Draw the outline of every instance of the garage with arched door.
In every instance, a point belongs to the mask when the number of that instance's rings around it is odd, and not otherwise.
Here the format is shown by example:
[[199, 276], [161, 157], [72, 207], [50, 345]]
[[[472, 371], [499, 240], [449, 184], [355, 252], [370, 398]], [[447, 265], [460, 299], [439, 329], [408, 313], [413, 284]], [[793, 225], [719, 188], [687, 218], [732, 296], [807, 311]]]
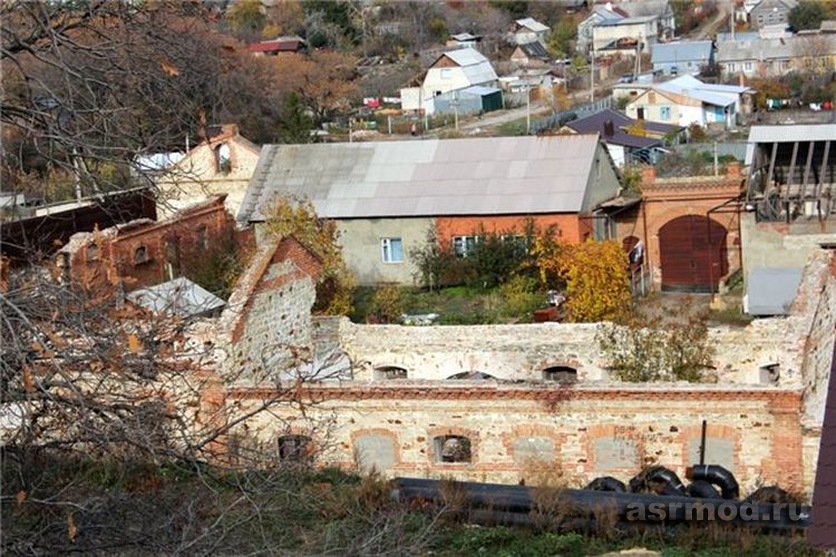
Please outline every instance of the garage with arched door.
[[688, 215], [671, 220], [660, 228], [659, 233], [660, 261], [663, 291], [709, 292], [716, 291], [719, 279], [728, 273], [727, 230], [720, 224], [704, 216]]

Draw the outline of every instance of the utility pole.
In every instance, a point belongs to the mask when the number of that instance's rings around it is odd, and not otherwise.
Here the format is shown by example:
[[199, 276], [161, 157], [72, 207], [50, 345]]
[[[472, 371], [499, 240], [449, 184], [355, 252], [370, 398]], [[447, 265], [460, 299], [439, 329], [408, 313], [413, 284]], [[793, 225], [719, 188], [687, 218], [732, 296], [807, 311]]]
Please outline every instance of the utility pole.
[[590, 103], [594, 102], [595, 91], [594, 86], [595, 62], [595, 50], [594, 39], [593, 37], [592, 53], [590, 65]]
[[531, 131], [531, 118], [530, 101], [530, 97], [531, 85], [529, 82], [526, 86], [526, 91], [527, 105], [526, 103], [527, 110], [526, 114], [527, 128], [527, 135], [530, 135]]

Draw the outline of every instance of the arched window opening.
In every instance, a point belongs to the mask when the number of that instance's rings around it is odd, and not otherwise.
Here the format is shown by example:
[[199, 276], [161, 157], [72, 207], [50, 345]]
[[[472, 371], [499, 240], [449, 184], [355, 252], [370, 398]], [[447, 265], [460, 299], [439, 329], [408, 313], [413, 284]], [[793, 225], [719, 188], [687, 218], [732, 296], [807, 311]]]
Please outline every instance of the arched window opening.
[[576, 383], [578, 379], [576, 369], [566, 366], [552, 366], [543, 370], [542, 374], [543, 380], [548, 382], [569, 383]]
[[448, 377], [447, 376], [447, 380], [497, 380], [494, 376], [483, 372], [475, 371], [468, 371], [454, 374]]
[[464, 463], [471, 462], [472, 456], [470, 439], [464, 436], [452, 435], [446, 435], [442, 436], [438, 436], [434, 438], [434, 451], [437, 462], [452, 463]]
[[231, 159], [231, 152], [228, 144], [222, 143], [215, 148], [215, 153], [217, 172], [228, 173], [232, 170]]
[[134, 254], [134, 264], [138, 265], [144, 263], [148, 261], [148, 254], [146, 246], [140, 246], [135, 249]]
[[278, 456], [281, 461], [294, 462], [303, 462], [311, 459], [312, 441], [310, 437], [303, 435], [285, 435], [278, 438]]
[[393, 366], [382, 366], [375, 368], [374, 373], [375, 379], [380, 380], [392, 380], [407, 379], [408, 375], [407, 370], [403, 367], [391, 365]]

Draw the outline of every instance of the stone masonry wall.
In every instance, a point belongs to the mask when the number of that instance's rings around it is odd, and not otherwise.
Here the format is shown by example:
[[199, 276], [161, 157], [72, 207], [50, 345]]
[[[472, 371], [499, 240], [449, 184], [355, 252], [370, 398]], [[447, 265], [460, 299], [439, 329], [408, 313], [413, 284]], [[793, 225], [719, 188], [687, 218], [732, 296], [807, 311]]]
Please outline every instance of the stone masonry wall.
[[[577, 370], [579, 382], [599, 382], [608, 380], [605, 361], [596, 341], [597, 324], [576, 324], [544, 323], [521, 325], [450, 326], [414, 327], [395, 325], [358, 325], [345, 320], [339, 323], [341, 344], [355, 365], [355, 379], [360, 380], [374, 380], [376, 368], [395, 366], [406, 369], [409, 378], [423, 380], [442, 380], [461, 372], [484, 372], [499, 379], [540, 381], [543, 369], [554, 366], [567, 366]], [[797, 387], [801, 385], [802, 356], [799, 352], [797, 339], [805, 322], [796, 316], [784, 319], [768, 319], [756, 321], [744, 328], [713, 328], [710, 333], [710, 341], [717, 349], [715, 364], [721, 382], [737, 384], [761, 384], [761, 366], [778, 363], [783, 371], [778, 383], [785, 387]]]
[[[288, 432], [308, 436], [321, 453], [321, 462], [368, 470], [373, 468], [389, 476], [450, 477], [466, 480], [534, 485], [562, 470], [573, 485], [581, 486], [598, 476], [612, 475], [626, 482], [646, 464], [660, 464], [670, 468], [684, 479], [684, 467], [698, 463], [701, 423], [707, 421], [707, 461], [728, 467], [737, 477], [745, 494], [759, 481], [791, 488], [811, 488], [804, 481], [801, 442], [797, 426], [800, 413], [800, 392], [767, 388], [733, 389], [710, 386], [657, 385], [648, 387], [572, 388], [460, 383], [455, 387], [404, 383], [399, 385], [371, 386], [354, 383], [332, 388], [312, 388], [304, 394], [311, 401], [303, 417], [289, 406], [280, 406], [271, 414], [248, 421], [247, 428], [274, 446], [278, 437]], [[440, 462], [437, 436], [466, 436], [471, 447], [470, 462]], [[244, 390], [229, 395], [245, 409], [268, 394]]]

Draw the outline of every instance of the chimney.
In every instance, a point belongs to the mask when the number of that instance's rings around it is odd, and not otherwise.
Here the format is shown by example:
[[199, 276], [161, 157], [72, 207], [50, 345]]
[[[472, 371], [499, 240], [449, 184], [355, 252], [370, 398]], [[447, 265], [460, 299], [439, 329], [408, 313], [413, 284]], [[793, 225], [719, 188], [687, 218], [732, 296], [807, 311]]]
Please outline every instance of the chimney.
[[606, 120], [604, 123], [604, 136], [607, 137], [613, 137], [614, 133], [614, 125], [612, 120]]

